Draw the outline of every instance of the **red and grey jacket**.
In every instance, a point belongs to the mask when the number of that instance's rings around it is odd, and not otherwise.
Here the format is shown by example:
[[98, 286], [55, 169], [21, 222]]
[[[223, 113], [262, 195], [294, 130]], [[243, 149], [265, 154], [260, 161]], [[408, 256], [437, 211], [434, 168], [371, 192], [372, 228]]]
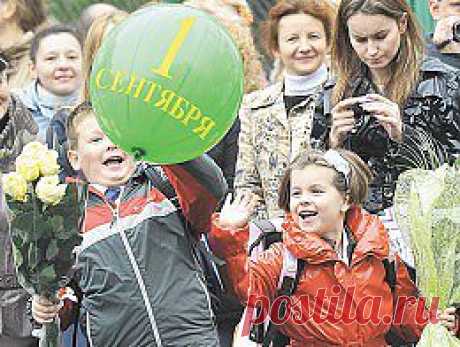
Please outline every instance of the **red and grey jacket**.
[[[155, 168], [141, 163], [124, 188], [117, 207], [112, 206], [100, 192], [90, 188], [83, 228], [83, 241], [78, 253], [77, 266], [81, 272], [80, 285], [83, 292], [82, 306], [86, 316], [88, 338], [91, 346], [219, 346], [208, 294], [202, 275], [192, 253], [192, 242], [174, 205], [154, 185], [146, 171]], [[206, 232], [210, 227], [210, 216], [227, 189], [220, 169], [206, 155], [186, 163], [161, 167], [163, 172], [174, 187], [178, 197], [183, 216], [193, 229]]]

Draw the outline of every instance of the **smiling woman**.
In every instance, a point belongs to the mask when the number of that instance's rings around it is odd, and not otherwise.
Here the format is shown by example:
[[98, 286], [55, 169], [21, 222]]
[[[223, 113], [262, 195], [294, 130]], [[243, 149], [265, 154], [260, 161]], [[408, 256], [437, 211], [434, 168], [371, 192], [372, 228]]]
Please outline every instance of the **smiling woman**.
[[257, 212], [259, 218], [278, 217], [285, 213], [277, 206], [277, 192], [281, 178], [290, 161], [299, 153], [309, 148], [309, 143], [314, 105], [317, 95], [328, 78], [328, 70], [326, 66], [326, 56], [330, 46], [335, 9], [328, 0], [309, 1], [305, 0], [288, 0], [277, 3], [270, 11], [268, 19], [263, 28], [267, 51], [272, 55], [279, 58], [285, 67], [285, 72], [283, 80], [266, 88], [247, 95], [240, 110], [241, 128], [239, 143], [239, 154], [236, 167], [235, 186], [236, 191], [251, 191], [260, 197]]
[[74, 106], [79, 99], [81, 80], [81, 63], [82, 49], [79, 35], [73, 28], [61, 25], [56, 25], [41, 31], [34, 36], [30, 50], [30, 57], [32, 61], [32, 69], [36, 77], [32, 83], [20, 91], [18, 95], [21, 100], [32, 113], [40, 129], [39, 138], [44, 143], [46, 131], [51, 120], [58, 110]]

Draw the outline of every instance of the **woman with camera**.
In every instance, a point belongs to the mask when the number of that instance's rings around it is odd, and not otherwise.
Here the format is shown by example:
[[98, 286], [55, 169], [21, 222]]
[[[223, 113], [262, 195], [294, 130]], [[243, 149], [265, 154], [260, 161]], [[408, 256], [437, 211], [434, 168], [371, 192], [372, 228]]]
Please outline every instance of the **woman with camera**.
[[444, 162], [453, 162], [460, 152], [460, 118], [459, 114], [460, 78], [454, 70], [434, 58], [424, 58], [424, 43], [415, 16], [404, 0], [342, 0], [339, 5], [335, 33], [332, 44], [332, 62], [336, 80], [327, 83], [317, 105], [311, 137], [312, 147], [346, 148], [358, 154], [368, 165], [375, 174], [365, 208], [371, 212], [378, 213], [391, 206], [398, 176], [404, 170], [414, 167], [430, 168]]

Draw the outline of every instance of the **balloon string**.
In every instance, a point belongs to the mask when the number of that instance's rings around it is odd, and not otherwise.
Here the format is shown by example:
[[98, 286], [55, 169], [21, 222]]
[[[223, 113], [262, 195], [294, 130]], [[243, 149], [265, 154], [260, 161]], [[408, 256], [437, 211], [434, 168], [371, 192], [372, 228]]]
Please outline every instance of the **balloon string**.
[[147, 152], [143, 149], [138, 147], [133, 147], [132, 150], [132, 152], [136, 161], [140, 161], [141, 160], [145, 157], [146, 153]]

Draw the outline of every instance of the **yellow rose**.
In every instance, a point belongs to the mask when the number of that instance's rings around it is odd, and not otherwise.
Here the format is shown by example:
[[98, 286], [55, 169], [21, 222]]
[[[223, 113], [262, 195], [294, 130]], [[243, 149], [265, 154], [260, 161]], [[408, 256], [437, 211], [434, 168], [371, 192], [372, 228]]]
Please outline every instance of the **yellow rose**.
[[22, 154], [16, 158], [16, 171], [24, 177], [27, 182], [31, 182], [35, 180], [39, 177], [40, 173], [39, 166], [39, 160], [29, 155]]
[[38, 159], [44, 152], [48, 150], [46, 146], [43, 144], [37, 141], [32, 141], [34, 142], [30, 142], [24, 146], [21, 154], [25, 155], [26, 156], [31, 157], [35, 159]]
[[7, 174], [2, 177], [2, 182], [3, 188], [6, 194], [10, 196], [17, 201], [26, 201], [27, 199], [26, 192], [27, 194], [27, 183], [23, 176], [16, 172], [12, 172]]
[[39, 161], [39, 167], [41, 175], [45, 176], [49, 176], [58, 174], [60, 168], [57, 162], [58, 154], [55, 150], [47, 150], [41, 154]]
[[58, 184], [59, 182], [58, 176], [47, 176], [40, 178], [36, 186], [36, 193], [39, 199], [44, 203], [50, 205], [55, 205], [59, 203], [65, 194], [66, 189], [67, 185], [63, 184]]

